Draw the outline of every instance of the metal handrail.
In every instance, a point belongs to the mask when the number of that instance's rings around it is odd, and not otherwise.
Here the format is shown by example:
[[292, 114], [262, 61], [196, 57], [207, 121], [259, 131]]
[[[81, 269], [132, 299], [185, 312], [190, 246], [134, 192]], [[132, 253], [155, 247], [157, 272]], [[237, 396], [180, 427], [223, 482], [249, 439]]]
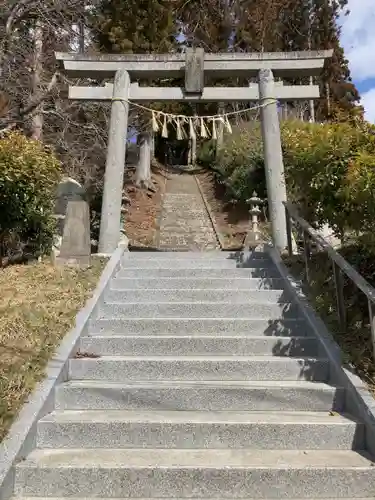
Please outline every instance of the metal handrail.
[[305, 277], [308, 284], [309, 280], [309, 267], [308, 263], [311, 255], [311, 241], [325, 251], [331, 259], [333, 270], [336, 294], [337, 308], [339, 323], [342, 329], [346, 330], [346, 310], [343, 291], [344, 285], [343, 275], [346, 275], [356, 286], [360, 290], [366, 295], [368, 302], [369, 315], [371, 331], [371, 335], [374, 360], [375, 358], [375, 288], [370, 285], [367, 280], [356, 271], [327, 241], [313, 229], [311, 225], [299, 215], [298, 210], [293, 204], [284, 202], [286, 217], [287, 237], [289, 257], [293, 255], [292, 236], [293, 223], [302, 231], [304, 246], [305, 269], [306, 271]]

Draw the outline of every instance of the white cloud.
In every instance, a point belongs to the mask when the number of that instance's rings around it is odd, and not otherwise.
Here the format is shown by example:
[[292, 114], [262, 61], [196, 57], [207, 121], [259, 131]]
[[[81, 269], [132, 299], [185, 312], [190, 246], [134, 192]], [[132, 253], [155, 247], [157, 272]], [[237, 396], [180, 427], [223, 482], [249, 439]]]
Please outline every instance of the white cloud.
[[375, 88], [373, 88], [368, 91], [364, 93], [362, 93], [361, 98], [361, 104], [364, 106], [365, 110], [365, 118], [370, 122], [375, 123]]
[[[375, 0], [349, 0], [348, 3], [350, 14], [342, 19], [342, 33], [341, 40], [347, 59], [348, 59], [352, 77], [358, 83], [362, 83], [369, 79], [375, 79]], [[365, 107], [366, 119], [375, 123], [375, 87], [362, 94], [361, 104]]]
[[342, 19], [342, 42], [346, 56], [350, 63], [350, 68], [355, 79], [359, 81], [363, 81], [370, 78], [375, 78], [375, 0], [349, 0], [348, 7], [351, 13]]

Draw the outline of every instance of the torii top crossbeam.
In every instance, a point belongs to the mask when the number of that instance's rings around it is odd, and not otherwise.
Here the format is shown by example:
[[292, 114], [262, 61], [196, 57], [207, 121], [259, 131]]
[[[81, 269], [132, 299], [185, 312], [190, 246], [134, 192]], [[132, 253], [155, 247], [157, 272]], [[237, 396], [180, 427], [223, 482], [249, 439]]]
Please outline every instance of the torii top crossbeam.
[[[221, 78], [229, 76], [257, 76], [260, 69], [271, 69], [275, 77], [294, 77], [315, 76], [320, 74], [326, 60], [332, 57], [333, 50], [326, 50], [322, 51], [282, 52], [247, 53], [221, 53], [217, 54], [203, 53], [204, 74]], [[70, 77], [98, 77], [98, 72], [104, 77], [112, 77], [117, 70], [124, 69], [129, 73], [132, 79], [144, 78], [173, 77], [183, 76], [186, 64], [186, 54], [104, 54], [94, 55], [56, 52], [55, 56]]]
[[[128, 97], [132, 102], [153, 101], [198, 101], [202, 102], [227, 101], [236, 102], [258, 100], [259, 96], [257, 85], [242, 88], [234, 87], [205, 87], [205, 77], [210, 75], [210, 79], [238, 76], [249, 77], [258, 76], [260, 70], [271, 70], [275, 77], [290, 77], [313, 76], [320, 73], [326, 61], [332, 54], [332, 50], [311, 52], [234, 53], [206, 54], [202, 48], [188, 49], [185, 54], [105, 54], [91, 55], [71, 53], [56, 53], [56, 58], [69, 76], [95, 78], [113, 77], [118, 70], [126, 70], [133, 82]], [[306, 99], [315, 99], [319, 97], [319, 85], [296, 85], [288, 86], [278, 87], [274, 97], [282, 101]], [[76, 100], [108, 100], [112, 98], [113, 85], [104, 87], [69, 87], [69, 98]], [[156, 87], [139, 87], [134, 80], [140, 79], [177, 77], [186, 75], [184, 88]]]

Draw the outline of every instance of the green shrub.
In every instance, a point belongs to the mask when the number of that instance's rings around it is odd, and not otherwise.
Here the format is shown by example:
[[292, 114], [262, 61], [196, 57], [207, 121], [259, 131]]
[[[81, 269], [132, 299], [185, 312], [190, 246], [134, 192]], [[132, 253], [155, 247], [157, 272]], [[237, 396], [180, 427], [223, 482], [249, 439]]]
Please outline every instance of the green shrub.
[[0, 140], [0, 244], [2, 249], [8, 251], [14, 242], [17, 242], [18, 250], [26, 247], [30, 251], [37, 254], [46, 252], [51, 246], [55, 226], [53, 216], [56, 187], [60, 177], [60, 164], [53, 154], [42, 143], [29, 139], [17, 132], [11, 132]]
[[266, 197], [266, 191], [264, 171], [264, 164], [262, 146], [260, 139], [260, 129], [256, 123], [251, 126], [243, 127], [234, 127], [232, 135], [227, 135], [222, 148], [218, 157], [215, 158], [213, 142], [207, 142], [202, 148], [199, 154], [199, 159], [201, 164], [212, 168], [215, 172], [217, 182], [223, 185], [225, 189], [225, 194], [227, 201], [234, 204], [239, 203], [246, 203], [246, 200], [251, 197], [254, 189], [260, 197]]
[[216, 149], [215, 142], [211, 140], [201, 143], [197, 156], [197, 163], [202, 166], [206, 168], [211, 168], [215, 165]]
[[282, 128], [282, 133], [284, 161], [289, 198], [298, 205], [303, 216], [313, 223], [321, 224], [328, 222], [335, 231], [342, 234], [347, 216], [345, 208], [345, 196], [342, 189], [347, 169], [352, 153], [352, 128], [345, 124], [312, 124], [298, 121], [286, 123]]
[[252, 195], [255, 190], [261, 198], [266, 198], [266, 191], [264, 171], [264, 162], [262, 153], [258, 151], [249, 151], [246, 156], [239, 155], [234, 159], [230, 160], [228, 154], [227, 161], [220, 164], [218, 170], [221, 176], [224, 185], [226, 189], [227, 197], [231, 203], [245, 203]]
[[[281, 127], [283, 153], [288, 195], [288, 199], [296, 203], [302, 215], [312, 224], [317, 226], [327, 223], [342, 237], [345, 232], [359, 233], [369, 241], [375, 239], [375, 127], [361, 121], [356, 125], [341, 123], [314, 124], [298, 121], [286, 121]], [[219, 157], [214, 163], [218, 178], [225, 186], [228, 197], [236, 202], [246, 200], [255, 189], [261, 197], [266, 197], [265, 174], [261, 138], [259, 128], [253, 122], [233, 130], [233, 135], [226, 136], [223, 149]]]
[[344, 123], [322, 124], [313, 124], [301, 122], [289, 122], [283, 126], [282, 133], [284, 160], [289, 198], [296, 202], [307, 219], [318, 224], [328, 223], [342, 238], [346, 231], [361, 231], [372, 230], [374, 223], [375, 198], [373, 197], [375, 186], [374, 168], [375, 164], [375, 138], [371, 129], [366, 126], [354, 126]]

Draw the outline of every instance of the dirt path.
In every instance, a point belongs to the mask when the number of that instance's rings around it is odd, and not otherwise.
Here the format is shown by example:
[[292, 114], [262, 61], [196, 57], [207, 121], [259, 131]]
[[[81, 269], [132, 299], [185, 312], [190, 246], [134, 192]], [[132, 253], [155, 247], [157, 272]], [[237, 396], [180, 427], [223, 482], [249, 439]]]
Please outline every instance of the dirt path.
[[161, 207], [167, 179], [169, 174], [161, 169], [153, 170], [152, 178], [156, 189], [155, 193], [143, 189], [139, 189], [134, 186], [134, 176], [129, 178], [129, 184], [126, 190], [127, 194], [131, 201], [128, 211], [125, 217], [125, 230], [131, 246], [137, 246], [154, 247], [156, 243], [159, 226]]
[[218, 192], [218, 188], [215, 184], [212, 173], [204, 172], [197, 175], [198, 180], [218, 229], [221, 238], [222, 244], [225, 249], [238, 248], [242, 246], [249, 227], [249, 215], [247, 207], [242, 207], [226, 206], [223, 200], [223, 192]]

